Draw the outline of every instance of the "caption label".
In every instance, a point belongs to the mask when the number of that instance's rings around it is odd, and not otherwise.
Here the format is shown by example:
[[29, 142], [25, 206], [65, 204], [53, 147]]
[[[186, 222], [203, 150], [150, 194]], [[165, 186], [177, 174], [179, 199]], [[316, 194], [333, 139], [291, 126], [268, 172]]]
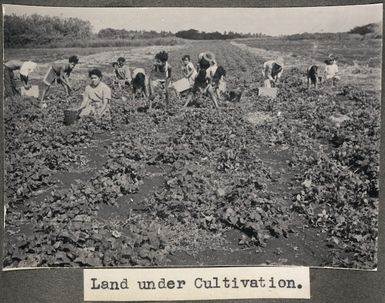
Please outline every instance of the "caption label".
[[84, 269], [84, 301], [130, 301], [173, 300], [202, 300], [225, 299], [272, 298], [293, 298], [310, 299], [309, 267], [230, 267], [226, 268], [187, 268], [149, 269], [136, 268], [124, 269]]

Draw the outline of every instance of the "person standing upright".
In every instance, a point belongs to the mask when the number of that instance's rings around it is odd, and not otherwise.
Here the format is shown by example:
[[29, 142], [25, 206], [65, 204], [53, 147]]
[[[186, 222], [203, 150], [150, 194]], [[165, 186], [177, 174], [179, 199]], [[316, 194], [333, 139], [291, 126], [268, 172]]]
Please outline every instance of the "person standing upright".
[[340, 77], [336, 74], [338, 74], [338, 70], [337, 61], [338, 57], [336, 57], [333, 55], [329, 55], [327, 60], [325, 60], [326, 65], [325, 70], [325, 79], [327, 80], [331, 80], [332, 84], [332, 86], [335, 86], [336, 84], [340, 79]]
[[149, 76], [149, 90], [150, 88], [149, 97], [149, 110], [152, 106], [152, 99], [154, 95], [156, 89], [159, 88], [165, 92], [166, 100], [166, 105], [169, 106], [169, 94], [168, 89], [170, 85], [171, 79], [172, 68], [168, 62], [168, 52], [162, 51], [155, 55], [155, 59], [152, 70]]

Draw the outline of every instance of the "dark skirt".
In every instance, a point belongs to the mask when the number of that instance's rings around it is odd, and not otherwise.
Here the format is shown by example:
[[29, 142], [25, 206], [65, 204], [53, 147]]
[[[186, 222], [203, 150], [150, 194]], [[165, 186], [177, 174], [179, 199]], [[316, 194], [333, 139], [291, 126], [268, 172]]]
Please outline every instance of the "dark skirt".
[[20, 94], [18, 90], [17, 89], [13, 71], [7, 67], [4, 67], [4, 96], [7, 97], [13, 97]]

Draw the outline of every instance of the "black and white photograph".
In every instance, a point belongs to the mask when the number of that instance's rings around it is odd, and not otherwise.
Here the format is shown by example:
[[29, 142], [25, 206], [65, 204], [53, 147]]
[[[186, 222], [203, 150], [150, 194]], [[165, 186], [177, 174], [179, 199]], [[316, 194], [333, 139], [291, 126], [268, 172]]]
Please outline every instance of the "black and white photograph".
[[383, 4], [365, 5], [269, 8], [171, 7], [63, 7], [3, 5], [4, 58], [3, 62], [4, 202], [3, 270], [46, 267], [72, 268], [117, 267], [235, 266], [300, 266], [377, 270], [378, 233]]

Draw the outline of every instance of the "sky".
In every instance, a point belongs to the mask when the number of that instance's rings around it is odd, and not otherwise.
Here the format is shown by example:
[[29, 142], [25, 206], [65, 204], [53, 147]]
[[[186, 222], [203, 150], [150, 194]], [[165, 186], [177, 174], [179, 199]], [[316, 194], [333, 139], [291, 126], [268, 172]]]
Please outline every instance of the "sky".
[[326, 7], [288, 8], [91, 8], [69, 7], [51, 7], [8, 5], [3, 5], [3, 14], [29, 15], [35, 14], [64, 17], [62, 18], [75, 17], [90, 21], [95, 32], [108, 27], [116, 29], [170, 31], [174, 33], [181, 30], [195, 29], [208, 32], [217, 31], [221, 32], [228, 31], [247, 33], [261, 33], [275, 36], [307, 32], [343, 32], [365, 24], [382, 21], [382, 4], [344, 6]]

